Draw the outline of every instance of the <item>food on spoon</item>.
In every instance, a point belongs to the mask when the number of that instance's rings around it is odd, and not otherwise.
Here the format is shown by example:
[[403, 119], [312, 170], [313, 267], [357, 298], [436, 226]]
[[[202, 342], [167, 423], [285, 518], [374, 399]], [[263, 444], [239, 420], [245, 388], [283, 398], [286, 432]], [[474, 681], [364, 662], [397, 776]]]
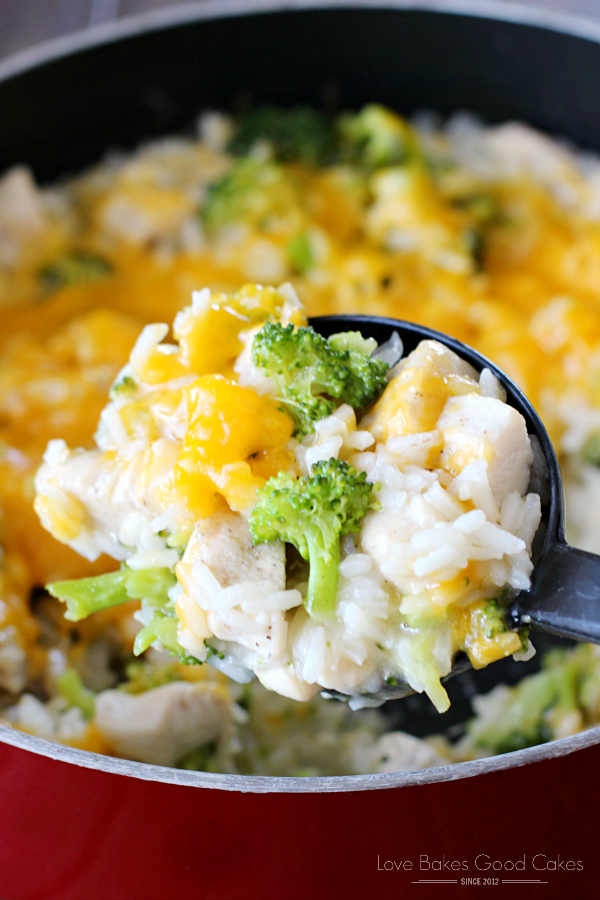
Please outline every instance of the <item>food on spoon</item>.
[[341, 537], [360, 533], [360, 523], [367, 511], [377, 504], [373, 484], [366, 481], [365, 473], [359, 473], [345, 461], [333, 458], [327, 461], [321, 460], [314, 464], [310, 475], [295, 479], [285, 474], [272, 478], [258, 494], [258, 501], [252, 510], [249, 520], [250, 533], [255, 544], [266, 542], [284, 542], [294, 546], [309, 565], [308, 582], [304, 604], [309, 615], [316, 621], [333, 621], [335, 617], [337, 588], [339, 579], [340, 551]]
[[242, 684], [257, 675], [265, 686], [293, 699], [306, 700], [323, 689], [353, 695], [353, 704], [401, 678], [429, 696], [440, 711], [450, 704], [440, 680], [449, 673], [455, 653], [463, 650], [477, 667], [527, 648], [526, 634], [509, 631], [501, 611], [513, 594], [529, 586], [531, 543], [540, 519], [539, 496], [526, 493], [533, 454], [523, 418], [504, 402], [501, 388], [489, 369], [480, 374], [438, 341], [424, 341], [389, 372], [374, 341], [352, 332], [323, 338], [306, 325], [305, 314], [290, 284], [278, 289], [249, 285], [230, 297], [200, 290], [172, 326], [176, 343], [164, 343], [167, 325], [148, 325], [140, 336], [100, 418], [96, 450], [70, 450], [62, 440], [51, 441], [36, 479], [36, 509], [47, 530], [92, 561], [103, 551], [122, 563], [119, 572], [48, 585], [49, 592], [67, 603], [67, 617], [74, 621], [133, 599], [141, 599], [134, 653], [160, 645], [188, 664], [209, 662]]
[[256, 336], [252, 343], [252, 358], [255, 365], [263, 369], [274, 384], [274, 393], [283, 403], [295, 426], [294, 434], [302, 436], [312, 432], [316, 421], [326, 418], [343, 402], [357, 409], [366, 408], [381, 392], [386, 385], [387, 364], [370, 356], [377, 346], [376, 341], [364, 339], [360, 334], [349, 332], [333, 335], [327, 341], [311, 328], [295, 328], [290, 324], [284, 327], [279, 323], [268, 322]]

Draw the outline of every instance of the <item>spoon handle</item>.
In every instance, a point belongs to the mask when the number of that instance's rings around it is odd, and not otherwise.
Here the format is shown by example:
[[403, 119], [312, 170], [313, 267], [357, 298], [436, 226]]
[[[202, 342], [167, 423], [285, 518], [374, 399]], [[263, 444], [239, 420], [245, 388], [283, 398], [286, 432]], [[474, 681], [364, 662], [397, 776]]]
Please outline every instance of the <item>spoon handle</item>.
[[532, 588], [518, 597], [509, 611], [515, 625], [529, 624], [557, 635], [600, 644], [600, 556], [574, 548], [558, 540], [546, 553], [534, 571]]

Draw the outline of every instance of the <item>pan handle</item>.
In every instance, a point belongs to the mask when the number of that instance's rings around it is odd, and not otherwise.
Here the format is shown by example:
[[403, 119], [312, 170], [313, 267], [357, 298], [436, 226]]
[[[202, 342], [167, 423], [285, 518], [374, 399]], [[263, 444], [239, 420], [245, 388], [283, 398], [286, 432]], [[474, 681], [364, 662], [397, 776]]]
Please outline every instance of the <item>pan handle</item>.
[[534, 570], [531, 589], [519, 595], [511, 607], [509, 613], [515, 626], [529, 625], [560, 636], [600, 644], [600, 556], [574, 548], [558, 539], [547, 551]]

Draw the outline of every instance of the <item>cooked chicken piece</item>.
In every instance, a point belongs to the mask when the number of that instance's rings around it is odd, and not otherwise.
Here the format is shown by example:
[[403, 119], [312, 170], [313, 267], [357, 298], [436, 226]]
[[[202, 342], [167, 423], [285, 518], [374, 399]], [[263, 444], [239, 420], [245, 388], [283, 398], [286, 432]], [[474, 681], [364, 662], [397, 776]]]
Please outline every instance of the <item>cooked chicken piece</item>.
[[103, 551], [117, 559], [127, 559], [136, 543], [136, 534], [129, 534], [133, 526], [138, 532], [143, 520], [148, 525], [162, 511], [160, 505], [154, 501], [153, 488], [160, 477], [176, 458], [179, 448], [172, 442], [162, 439], [154, 444], [160, 444], [162, 471], [154, 473], [157, 477], [151, 482], [145, 470], [151, 462], [149, 455], [153, 452], [153, 446], [129, 459], [96, 450], [69, 450], [63, 441], [52, 441], [44, 457], [45, 461], [36, 475], [36, 493], [35, 508], [45, 528], [59, 540], [68, 544], [87, 559], [95, 560]]
[[439, 417], [449, 396], [477, 390], [478, 378], [474, 369], [457, 355], [437, 341], [427, 340], [421, 342], [417, 348], [398, 364], [397, 373], [374, 408], [360, 421], [360, 428], [369, 429], [378, 441], [387, 441], [390, 437], [434, 431]]
[[484, 459], [488, 463], [487, 475], [495, 502], [500, 508], [504, 499], [509, 492], [516, 490], [522, 495], [527, 490], [533, 456], [525, 422], [520, 413], [500, 400], [472, 393], [462, 396], [452, 397], [447, 402], [437, 424], [443, 443], [441, 466], [456, 477], [468, 464]]
[[[177, 577], [187, 594], [178, 599], [177, 610], [184, 627], [201, 639], [207, 637], [206, 628], [219, 639], [238, 643], [255, 653], [266, 663], [277, 659], [285, 652], [287, 633], [286, 610], [300, 604], [302, 600], [299, 591], [285, 591], [285, 545], [278, 541], [253, 546], [246, 520], [238, 513], [226, 511], [216, 513], [201, 522], [194, 531], [182, 560], [176, 568]], [[183, 628], [178, 639], [186, 641]], [[206, 617], [199, 622], [199, 613]], [[189, 609], [196, 602], [197, 608]]]
[[104, 691], [97, 696], [95, 723], [102, 736], [111, 744], [119, 755], [155, 765], [172, 766], [194, 749], [222, 737], [230, 721], [231, 711], [226, 692], [219, 686], [205, 683], [173, 682], [137, 695], [118, 690]]
[[360, 693], [366, 677], [370, 670], [370, 663], [368, 659], [361, 664], [347, 658], [342, 658], [336, 666], [322, 672], [319, 676], [319, 684], [321, 689], [338, 691], [346, 694]]
[[411, 771], [429, 768], [435, 766], [448, 765], [450, 761], [438, 753], [424, 741], [404, 732], [391, 732], [380, 737], [368, 752], [369, 759], [371, 765], [377, 773], [389, 773]]
[[270, 581], [275, 584], [277, 590], [284, 590], [286, 581], [285, 570], [285, 550], [283, 542], [279, 541], [253, 545], [246, 520], [238, 513], [224, 511], [215, 513], [198, 524], [188, 546], [183, 560], [191, 564], [197, 559], [206, 564], [223, 588], [242, 582]]
[[269, 690], [274, 691], [282, 696], [299, 701], [307, 701], [313, 698], [322, 688], [317, 684], [308, 684], [293, 674], [288, 666], [280, 666], [280, 667], [263, 670], [257, 673], [258, 678], [265, 688]]
[[261, 661], [268, 663], [279, 659], [285, 653], [287, 634], [287, 623], [283, 614], [279, 611], [261, 614], [261, 621], [254, 620], [255, 626], [248, 622], [249, 618], [234, 610], [229, 613], [221, 614], [214, 612], [208, 613], [208, 623], [215, 636], [221, 640], [240, 644], [259, 655]]

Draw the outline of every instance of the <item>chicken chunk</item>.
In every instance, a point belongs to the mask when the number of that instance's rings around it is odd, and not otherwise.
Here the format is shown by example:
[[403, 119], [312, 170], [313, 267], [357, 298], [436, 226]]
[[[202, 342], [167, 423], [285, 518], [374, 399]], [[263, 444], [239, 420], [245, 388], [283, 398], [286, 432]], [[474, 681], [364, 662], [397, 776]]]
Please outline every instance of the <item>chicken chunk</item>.
[[437, 766], [448, 765], [450, 760], [440, 755], [425, 741], [406, 733], [397, 731], [383, 734], [368, 752], [368, 762], [377, 773], [389, 773], [413, 771]]
[[447, 402], [437, 424], [443, 443], [440, 465], [454, 476], [458, 475], [467, 465], [481, 459], [487, 461], [488, 467], [487, 471], [490, 487], [496, 504], [500, 507], [507, 494], [516, 490], [523, 496], [528, 486], [533, 455], [525, 422], [520, 413], [500, 400], [472, 393], [462, 396], [452, 397]]
[[173, 682], [137, 695], [117, 690], [104, 691], [97, 696], [95, 724], [102, 735], [114, 748], [119, 755], [155, 765], [172, 766], [194, 749], [223, 736], [230, 722], [231, 710], [225, 691], [219, 686], [205, 683]]
[[387, 441], [391, 437], [433, 431], [449, 396], [477, 389], [477, 374], [470, 365], [440, 343], [432, 340], [423, 342], [398, 365], [398, 373], [389, 384], [384, 393], [371, 412], [361, 420], [360, 427], [369, 429], [377, 440]]
[[[148, 524], [163, 511], [152, 494], [156, 481], [145, 489], [144, 480], [144, 466], [148, 463], [147, 455], [137, 454], [130, 459], [120, 458], [113, 453], [103, 453], [98, 450], [69, 450], [64, 441], [52, 441], [44, 457], [45, 461], [36, 474], [35, 484], [37, 494], [34, 505], [44, 527], [55, 537], [93, 562], [103, 551], [117, 559], [125, 559], [130, 555], [135, 536], [129, 533], [138, 519], [138, 532], [141, 522]], [[163, 469], [176, 458], [177, 446], [161, 439], [159, 448], [164, 458]]]
[[177, 611], [183, 625], [178, 640], [193, 653], [193, 638], [189, 641], [186, 631], [200, 639], [213, 635], [221, 640], [241, 644], [266, 664], [279, 659], [285, 651], [287, 636], [286, 610], [301, 604], [302, 598], [297, 590], [286, 591], [285, 552], [283, 543], [278, 541], [253, 546], [247, 522], [240, 514], [228, 511], [216, 513], [201, 522], [194, 531], [182, 560], [176, 568], [177, 577], [186, 594], [178, 598]]
[[270, 581], [274, 583], [278, 590], [285, 590], [285, 550], [282, 542], [276, 541], [253, 546], [247, 522], [240, 514], [225, 511], [216, 513], [199, 523], [190, 542], [186, 557], [191, 565], [197, 558], [208, 566], [223, 588], [242, 582]]
[[285, 697], [302, 702], [312, 699], [321, 689], [320, 685], [316, 684], [309, 684], [299, 678], [292, 672], [288, 666], [280, 666], [278, 667], [264, 670], [257, 673], [260, 681], [264, 687]]

